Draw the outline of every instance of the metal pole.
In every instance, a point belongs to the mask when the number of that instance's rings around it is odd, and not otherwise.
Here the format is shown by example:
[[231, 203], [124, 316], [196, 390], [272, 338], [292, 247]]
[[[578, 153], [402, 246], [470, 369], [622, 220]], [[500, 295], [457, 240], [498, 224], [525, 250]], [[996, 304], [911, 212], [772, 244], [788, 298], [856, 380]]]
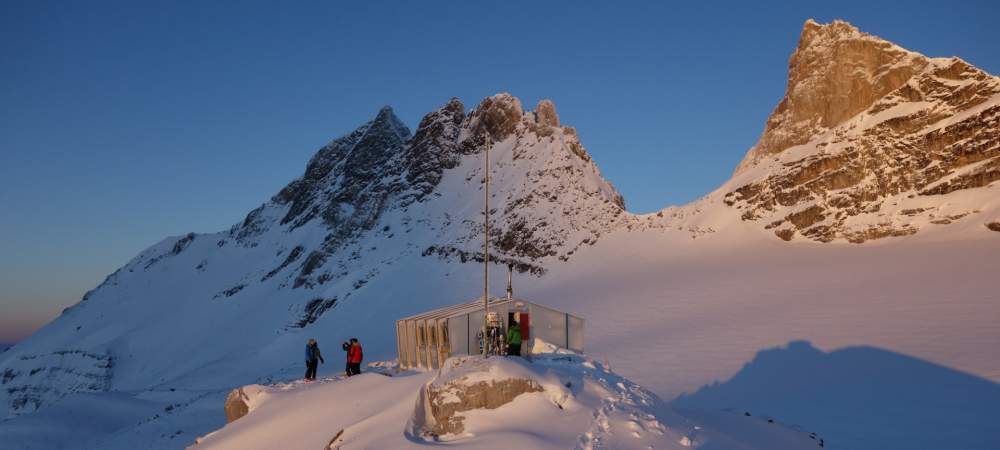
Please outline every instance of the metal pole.
[[510, 301], [512, 300], [512, 277], [513, 263], [508, 263], [508, 267], [507, 288], [506, 292], [507, 296], [507, 300]]
[[483, 331], [483, 356], [488, 357], [488, 349], [487, 320], [489, 311], [488, 300], [488, 285], [489, 251], [489, 219], [490, 215], [489, 206], [489, 161], [490, 135], [487, 128], [485, 143], [485, 160], [484, 173], [485, 171], [484, 188], [485, 197], [484, 206], [484, 271], [483, 300], [484, 308]]

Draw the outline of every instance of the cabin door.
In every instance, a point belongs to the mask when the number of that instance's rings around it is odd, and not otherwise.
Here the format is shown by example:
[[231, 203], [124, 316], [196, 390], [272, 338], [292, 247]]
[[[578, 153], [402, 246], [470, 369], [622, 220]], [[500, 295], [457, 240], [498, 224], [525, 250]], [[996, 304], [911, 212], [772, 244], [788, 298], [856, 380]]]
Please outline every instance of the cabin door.
[[524, 351], [530, 344], [529, 342], [531, 337], [530, 334], [531, 327], [530, 320], [530, 314], [527, 312], [517, 312], [511, 311], [508, 315], [508, 326], [515, 321], [519, 324], [520, 332], [522, 339], [522, 355], [525, 354]]

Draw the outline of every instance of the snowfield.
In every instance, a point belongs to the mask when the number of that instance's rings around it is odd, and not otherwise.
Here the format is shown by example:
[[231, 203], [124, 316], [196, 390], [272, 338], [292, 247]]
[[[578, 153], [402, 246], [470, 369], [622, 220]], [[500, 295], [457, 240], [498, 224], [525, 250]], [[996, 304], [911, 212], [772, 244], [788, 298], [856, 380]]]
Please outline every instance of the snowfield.
[[[515, 276], [515, 294], [586, 317], [586, 353], [666, 401], [688, 394], [675, 402], [679, 415], [694, 422], [730, 428], [744, 411], [823, 438], [828, 449], [938, 448], [993, 449], [1000, 441], [996, 426], [1000, 411], [1000, 297], [991, 280], [1000, 261], [1000, 241], [981, 225], [970, 224], [959, 239], [928, 233], [866, 245], [790, 244], [764, 238], [752, 227], [692, 239], [686, 232], [648, 230], [616, 233], [585, 249], [565, 271], [557, 266], [543, 277]], [[328, 361], [319, 371], [326, 376], [343, 371], [336, 343], [354, 335], [361, 339], [368, 359], [394, 358], [393, 320], [419, 311], [470, 299], [480, 287], [481, 266], [416, 257], [396, 262], [386, 275], [398, 281], [378, 289], [363, 289], [316, 325], [279, 334], [246, 325], [236, 326], [217, 344], [238, 347], [241, 341], [271, 341], [255, 350], [218, 357], [211, 363], [157, 356], [141, 360], [151, 373], [181, 373], [145, 388], [121, 389], [145, 403], [130, 407], [135, 416], [100, 418], [74, 398], [120, 394], [73, 394], [37, 413], [0, 422], [0, 434], [11, 437], [0, 448], [58, 448], [73, 441], [75, 448], [181, 448], [226, 423], [222, 406], [228, 390], [245, 384], [284, 382], [302, 377], [301, 347], [309, 336], [318, 339]], [[393, 383], [361, 390], [383, 393], [394, 403], [355, 403], [330, 409], [323, 394], [306, 394], [286, 406], [329, 423], [324, 435], [360, 420], [353, 410], [393, 408], [381, 420], [410, 417], [419, 386], [431, 375], [421, 374], [395, 379], [374, 375], [349, 382]], [[78, 423], [64, 418], [82, 415], [105, 421], [107, 433], [96, 437], [89, 426], [55, 435], [29, 432], [38, 423]], [[790, 349], [763, 366], [768, 376], [755, 375], [756, 354]], [[862, 360], [835, 357], [855, 346], [871, 352]], [[165, 350], [192, 337], [180, 335], [168, 342], [152, 337]], [[331, 389], [335, 397], [352, 384], [337, 382], [314, 389]], [[405, 420], [384, 439], [404, 441]], [[503, 287], [502, 271], [495, 270], [494, 291]], [[250, 427], [250, 414], [238, 428]], [[237, 315], [241, 324], [255, 323]]]

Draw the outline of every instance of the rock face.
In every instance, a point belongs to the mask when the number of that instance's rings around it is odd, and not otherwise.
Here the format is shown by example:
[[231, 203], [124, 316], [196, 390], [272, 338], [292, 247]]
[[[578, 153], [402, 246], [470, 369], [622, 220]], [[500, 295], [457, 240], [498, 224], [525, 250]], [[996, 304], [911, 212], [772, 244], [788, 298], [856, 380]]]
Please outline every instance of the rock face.
[[242, 387], [233, 390], [226, 396], [224, 407], [228, 424], [248, 414], [250, 410], [249, 399]]
[[772, 113], [767, 122], [764, 134], [737, 169], [738, 173], [762, 158], [779, 152], [791, 146], [806, 143], [820, 130], [833, 127], [863, 111], [879, 99], [897, 89], [929, 63], [926, 57], [905, 50], [888, 42], [862, 32], [845, 22], [839, 20], [825, 26], [809, 20], [804, 25], [798, 46], [789, 63], [789, 79], [785, 96]]
[[445, 436], [460, 436], [467, 431], [464, 422], [464, 412], [475, 410], [494, 410], [525, 394], [547, 392], [548, 397], [568, 400], [570, 391], [558, 383], [554, 384], [523, 360], [499, 357], [486, 359], [476, 356], [459, 356], [448, 359], [435, 377], [423, 387], [418, 398], [414, 416], [409, 426], [411, 434], [427, 439], [437, 440]]
[[99, 353], [81, 350], [59, 350], [49, 353], [20, 355], [15, 364], [10, 364], [0, 372], [0, 388], [7, 397], [7, 415], [11, 416], [33, 412], [47, 404], [57, 401], [68, 394], [77, 392], [96, 393], [107, 391], [111, 386], [114, 364], [114, 357], [107, 353]]
[[534, 111], [536, 124], [537, 123], [542, 126], [553, 127], [559, 127], [559, 119], [554, 104], [549, 100], [546, 99], [539, 101]]
[[468, 385], [463, 385], [459, 383], [450, 383], [443, 386], [428, 388], [427, 397], [431, 412], [434, 418], [434, 424], [429, 431], [438, 436], [450, 434], [461, 435], [464, 431], [464, 418], [458, 413], [478, 409], [495, 409], [512, 401], [520, 395], [533, 392], [541, 392], [543, 389], [533, 381], [528, 379], [513, 378], [497, 381], [483, 381]]
[[457, 167], [460, 161], [460, 155], [457, 149], [457, 140], [461, 124], [465, 117], [463, 104], [456, 98], [452, 98], [449, 102], [438, 110], [428, 114], [423, 118], [412, 140], [407, 148], [406, 163], [406, 181], [414, 192], [401, 203], [404, 206], [425, 200], [433, 191], [441, 181], [444, 171]]
[[774, 110], [758, 143], [748, 153], [725, 190], [724, 203], [740, 210], [743, 220], [761, 223], [784, 241], [800, 236], [825, 243], [839, 238], [855, 243], [877, 238], [914, 234], [924, 225], [977, 212], [974, 203], [960, 210], [942, 210], [940, 197], [956, 191], [984, 188], [1000, 177], [1000, 80], [957, 58], [927, 58], [860, 31], [844, 21], [821, 25], [809, 20], [804, 26], [799, 45], [790, 61], [788, 87], [784, 98]]

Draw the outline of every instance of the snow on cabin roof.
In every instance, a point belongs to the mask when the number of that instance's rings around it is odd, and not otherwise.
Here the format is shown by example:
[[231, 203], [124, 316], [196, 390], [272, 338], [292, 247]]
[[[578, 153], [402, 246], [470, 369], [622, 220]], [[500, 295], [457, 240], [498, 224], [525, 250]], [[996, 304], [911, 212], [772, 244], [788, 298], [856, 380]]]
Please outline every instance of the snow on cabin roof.
[[[477, 303], [481, 308], [481, 300], [476, 302], [472, 302], [453, 305], [432, 310], [423, 312], [410, 316], [399, 319], [397, 320], [414, 320], [424, 318], [443, 313], [455, 311], [455, 312], [467, 309], [473, 309]], [[489, 304], [496, 304], [496, 302], [494, 301]]]
[[[455, 315], [463, 314], [483, 308], [481, 297], [471, 302], [448, 306], [428, 311], [400, 319], [401, 320], [415, 320], [426, 319], [434, 317], [449, 317]], [[504, 298], [492, 297], [489, 303], [490, 306], [507, 304], [507, 300]], [[518, 301], [524, 300], [514, 299]]]
[[[474, 301], [448, 306], [428, 311], [399, 319], [396, 321], [423, 320], [438, 318], [445, 318], [468, 313], [483, 309], [482, 299], [481, 297]], [[556, 309], [534, 302], [522, 299], [516, 298], [509, 300], [505, 298], [493, 297], [488, 304], [491, 306], [504, 306], [510, 303], [524, 303], [556, 311]], [[573, 314], [568, 314], [577, 317]]]

